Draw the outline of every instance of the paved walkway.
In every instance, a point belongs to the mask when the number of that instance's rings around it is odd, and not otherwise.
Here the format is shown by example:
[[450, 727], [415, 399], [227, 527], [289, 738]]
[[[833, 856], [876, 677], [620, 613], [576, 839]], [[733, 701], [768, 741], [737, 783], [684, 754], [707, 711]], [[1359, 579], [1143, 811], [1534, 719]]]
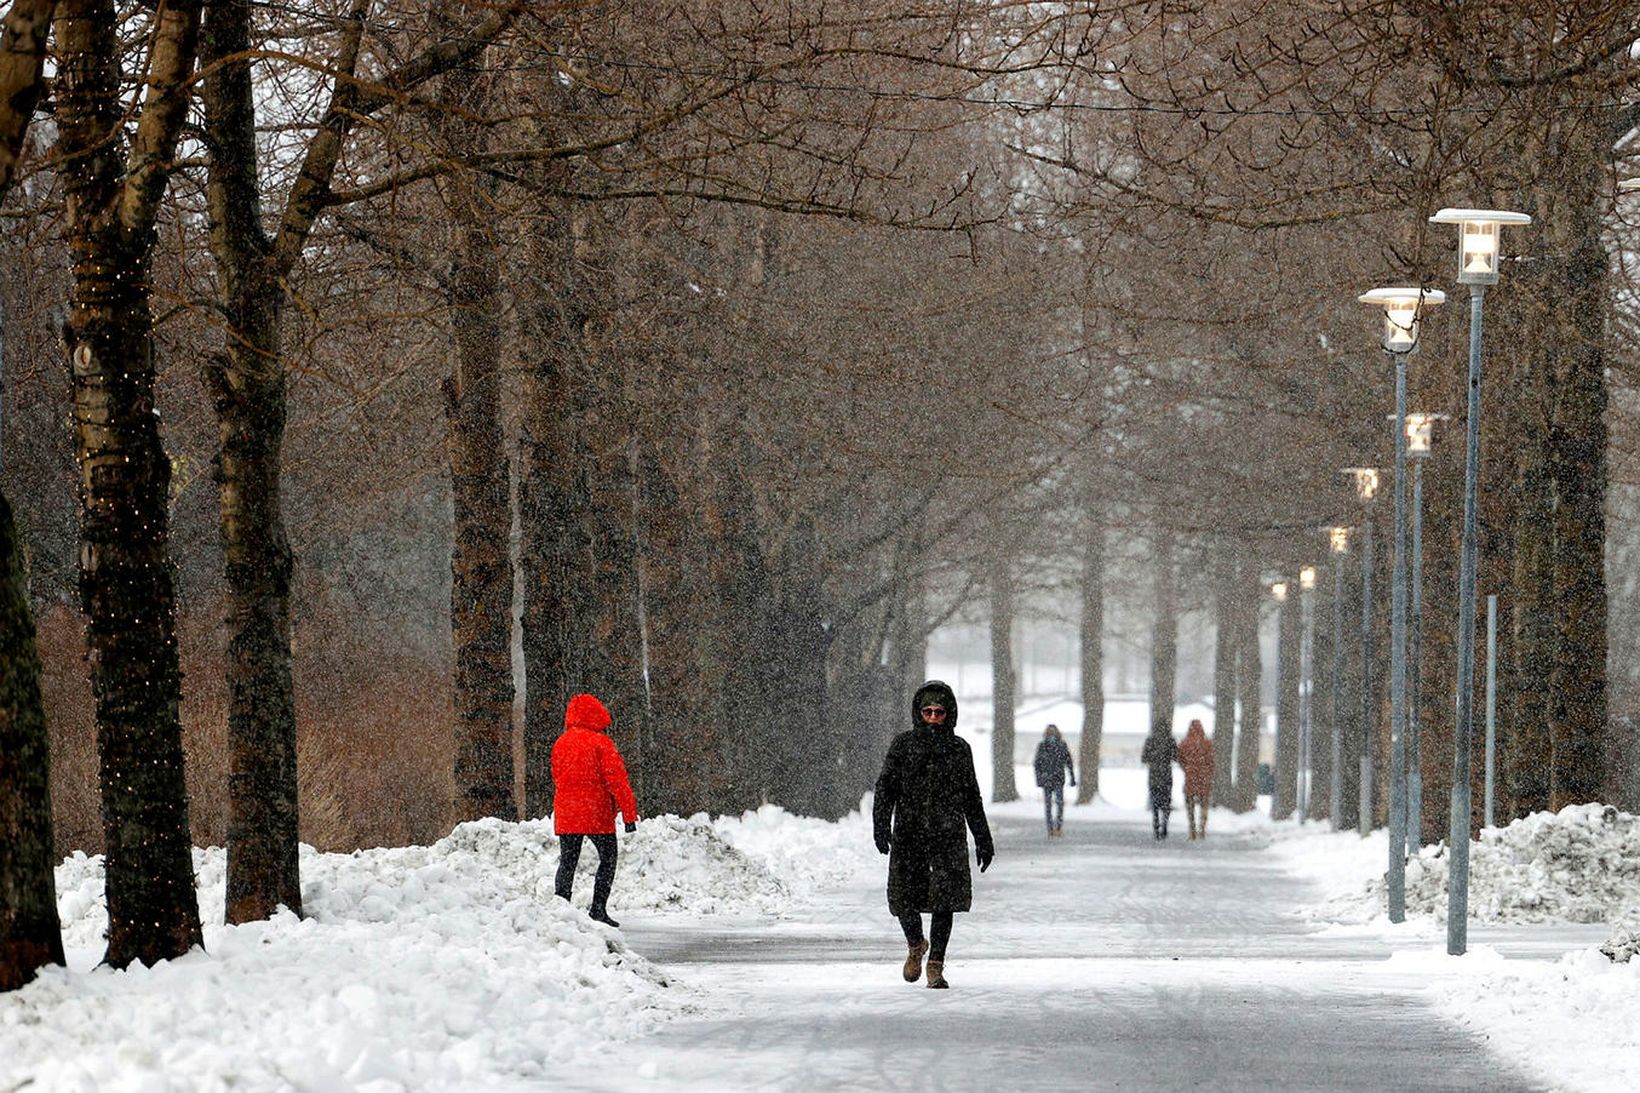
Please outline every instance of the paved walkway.
[[946, 966], [950, 992], [905, 984], [897, 973], [904, 944], [885, 909], [878, 880], [832, 893], [796, 920], [691, 928], [661, 921], [627, 930], [629, 944], [708, 992], [706, 1011], [613, 1051], [605, 1067], [567, 1076], [569, 1088], [743, 1090], [903, 1089], [912, 1090], [1097, 1089], [1128, 1090], [1526, 1090], [1537, 1085], [1488, 1053], [1483, 1044], [1424, 1006], [1416, 979], [1386, 970], [1387, 945], [1371, 938], [1319, 936], [1290, 910], [1315, 899], [1305, 882], [1284, 872], [1245, 837], [1153, 842], [1146, 823], [1069, 823], [1064, 840], [1045, 840], [1039, 824], [1001, 817], [996, 865], [976, 882], [975, 913], [959, 915]]

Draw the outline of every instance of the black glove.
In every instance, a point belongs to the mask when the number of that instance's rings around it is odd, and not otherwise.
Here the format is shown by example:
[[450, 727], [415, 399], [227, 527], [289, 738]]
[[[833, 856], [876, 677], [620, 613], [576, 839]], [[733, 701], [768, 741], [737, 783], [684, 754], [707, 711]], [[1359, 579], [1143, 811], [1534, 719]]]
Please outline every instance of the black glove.
[[1077, 783], [1075, 778], [1072, 775], [1069, 780], [1069, 784], [1071, 787], [1075, 787]]
[[982, 873], [986, 871], [993, 860], [994, 852], [993, 848], [989, 847], [976, 847], [976, 860], [980, 870]]
[[891, 845], [891, 838], [886, 835], [875, 837], [875, 844], [877, 849], [880, 854], [886, 855], [890, 853]]
[[635, 821], [628, 820], [624, 824], [624, 831], [629, 834], [636, 832], [637, 826]]

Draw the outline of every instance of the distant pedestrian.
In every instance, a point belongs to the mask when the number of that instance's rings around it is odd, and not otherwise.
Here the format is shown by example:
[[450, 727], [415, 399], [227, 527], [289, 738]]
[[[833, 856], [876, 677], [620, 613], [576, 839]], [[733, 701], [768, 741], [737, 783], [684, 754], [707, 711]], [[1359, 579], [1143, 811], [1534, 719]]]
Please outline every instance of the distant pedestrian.
[[1177, 756], [1177, 747], [1166, 721], [1156, 721], [1142, 748], [1141, 759], [1149, 768], [1148, 788], [1153, 824], [1153, 837], [1159, 840], [1166, 839], [1173, 781], [1172, 768]]
[[616, 873], [617, 845], [614, 824], [617, 807], [625, 819], [625, 832], [634, 833], [638, 816], [636, 803], [620, 753], [606, 732], [613, 719], [604, 705], [591, 694], [577, 694], [569, 700], [565, 717], [565, 730], [554, 744], [551, 755], [551, 768], [554, 787], [554, 831], [559, 836], [560, 856], [556, 876], [556, 894], [567, 901], [571, 898], [575, 873], [584, 841], [589, 839], [600, 854], [589, 917], [612, 927], [620, 926], [609, 915], [606, 907]]
[[1076, 783], [1071, 754], [1056, 725], [1049, 723], [1034, 755], [1034, 769], [1036, 784], [1043, 789], [1046, 826], [1048, 837], [1062, 837], [1065, 778], [1069, 774], [1069, 784], [1074, 787]]
[[[958, 710], [953, 690], [936, 679], [919, 686], [912, 703], [913, 728], [897, 735], [890, 745], [875, 787], [873, 814], [874, 841], [880, 853], [889, 855], [887, 890], [888, 910], [899, 919], [909, 948], [902, 970], [906, 982], [915, 982], [922, 974], [925, 954], [927, 987], [938, 989], [949, 987], [942, 970], [955, 913], [970, 910], [973, 885], [967, 859], [967, 830], [972, 830], [978, 867], [984, 873], [995, 855], [969, 745], [954, 734]], [[928, 939], [924, 937], [921, 915], [931, 914]]]
[[[1205, 838], [1214, 764], [1213, 744], [1206, 736], [1202, 722], [1197, 718], [1190, 722], [1185, 739], [1177, 746], [1177, 760], [1184, 773], [1184, 796], [1191, 840]], [[1200, 812], [1199, 823], [1197, 816], [1198, 807]]]

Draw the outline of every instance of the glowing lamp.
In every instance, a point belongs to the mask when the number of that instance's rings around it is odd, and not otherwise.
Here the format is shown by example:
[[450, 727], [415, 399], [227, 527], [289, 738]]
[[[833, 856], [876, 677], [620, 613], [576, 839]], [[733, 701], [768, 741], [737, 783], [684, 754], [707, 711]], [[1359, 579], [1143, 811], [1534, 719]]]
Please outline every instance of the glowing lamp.
[[1499, 272], [1499, 238], [1501, 225], [1530, 225], [1531, 217], [1526, 214], [1507, 211], [1457, 208], [1445, 208], [1429, 218], [1432, 223], [1455, 223], [1461, 225], [1458, 283], [1488, 285], [1497, 283]]
[[1382, 345], [1390, 353], [1410, 353], [1417, 347], [1420, 313], [1425, 308], [1441, 304], [1445, 299], [1445, 294], [1438, 290], [1402, 287], [1374, 289], [1358, 297], [1359, 302], [1377, 305], [1384, 310], [1385, 324]]
[[1315, 587], [1316, 579], [1316, 570], [1314, 566], [1303, 566], [1299, 572], [1299, 581], [1301, 589], [1307, 591], [1311, 590]]
[[1344, 468], [1343, 473], [1351, 475], [1358, 497], [1362, 502], [1369, 503], [1375, 499], [1379, 488], [1379, 472], [1376, 468], [1364, 467]]
[[1342, 555], [1348, 553], [1349, 537], [1350, 528], [1346, 526], [1333, 526], [1328, 529], [1330, 548], [1333, 554]]

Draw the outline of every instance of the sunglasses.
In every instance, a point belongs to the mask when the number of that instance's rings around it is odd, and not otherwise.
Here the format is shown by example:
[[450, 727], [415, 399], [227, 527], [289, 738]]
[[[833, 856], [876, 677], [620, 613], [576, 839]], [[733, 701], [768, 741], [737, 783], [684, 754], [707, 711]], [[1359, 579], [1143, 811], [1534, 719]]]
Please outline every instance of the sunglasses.
[[946, 715], [946, 709], [940, 706], [931, 705], [922, 707], [920, 712], [924, 717], [932, 719], [943, 719]]

